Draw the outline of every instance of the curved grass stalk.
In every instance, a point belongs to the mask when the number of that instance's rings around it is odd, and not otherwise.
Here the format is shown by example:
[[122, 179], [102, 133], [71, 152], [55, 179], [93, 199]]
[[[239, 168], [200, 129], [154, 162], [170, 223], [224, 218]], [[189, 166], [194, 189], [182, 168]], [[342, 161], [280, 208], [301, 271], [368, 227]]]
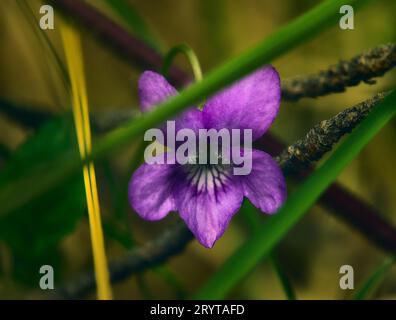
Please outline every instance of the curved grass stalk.
[[354, 300], [361, 300], [368, 299], [375, 291], [379, 286], [381, 282], [385, 277], [395, 262], [396, 260], [394, 257], [387, 257], [384, 261], [369, 277], [363, 284], [359, 290], [354, 296]]
[[[42, 46], [45, 57], [51, 62], [50, 64], [46, 64], [46, 68], [49, 74], [52, 75], [50, 68], [51, 64], [54, 65], [64, 88], [68, 88], [69, 84], [68, 76], [63, 64], [48, 36], [39, 26], [39, 22], [34, 14], [33, 10], [27, 2], [23, 0], [17, 0], [16, 3], [19, 7], [21, 11], [24, 15], [31, 28], [32, 32]], [[52, 76], [45, 78], [48, 87], [51, 92], [51, 94], [60, 107], [62, 105], [61, 101], [54, 84]]]
[[194, 51], [186, 44], [180, 44], [170, 49], [168, 53], [166, 54], [161, 72], [166, 78], [169, 69], [175, 57], [179, 54], [184, 54], [187, 58], [189, 62], [193, 72], [194, 76], [196, 82], [201, 81], [203, 77], [201, 67], [198, 59]]
[[[166, 54], [161, 72], [165, 77], [166, 77], [174, 59], [179, 53], [184, 54], [187, 58], [189, 62], [193, 72], [194, 77], [196, 82], [202, 81], [202, 72], [199, 60], [192, 48], [185, 44], [180, 44], [170, 49], [168, 53]], [[203, 103], [199, 103], [198, 108], [202, 110], [203, 108]]]
[[[80, 154], [81, 158], [85, 159], [87, 155], [91, 152], [92, 147], [88, 108], [88, 101], [84, 76], [81, 45], [78, 34], [69, 26], [65, 24], [61, 26], [61, 32], [68, 66], [70, 75], [73, 112]], [[86, 194], [90, 228], [97, 289], [97, 293], [98, 299], [105, 300], [112, 299], [112, 294], [105, 250], [103, 233], [100, 214], [100, 210], [95, 171], [93, 163], [89, 162], [83, 166], [83, 174]]]

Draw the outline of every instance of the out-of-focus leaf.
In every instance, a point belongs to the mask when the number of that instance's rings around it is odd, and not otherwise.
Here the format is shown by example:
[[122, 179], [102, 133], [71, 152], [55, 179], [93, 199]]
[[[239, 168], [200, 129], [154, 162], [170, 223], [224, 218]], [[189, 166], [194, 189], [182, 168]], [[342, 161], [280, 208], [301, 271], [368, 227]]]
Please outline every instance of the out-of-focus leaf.
[[128, 1], [124, 0], [104, 0], [123, 20], [139, 38], [148, 44], [154, 49], [160, 52], [161, 46], [156, 38], [152, 34], [148, 26], [145, 21], [135, 9]]
[[[67, 182], [49, 191], [30, 203], [16, 210], [0, 221], [0, 238], [9, 248], [11, 253], [13, 276], [25, 284], [37, 284], [40, 276], [39, 271], [40, 266], [48, 264], [56, 268], [55, 275], [58, 276], [60, 257], [58, 250], [59, 244], [63, 237], [73, 231], [77, 221], [84, 213], [86, 207], [85, 203], [83, 182], [80, 174], [69, 177]], [[57, 157], [59, 153], [67, 149], [77, 148], [72, 120], [68, 118], [60, 118], [46, 124], [11, 156], [6, 166], [0, 174], [0, 185], [3, 185], [23, 175], [30, 170], [38, 166], [43, 166]], [[36, 181], [31, 181], [29, 188], [35, 188]], [[18, 190], [21, 194], [27, 190]]]
[[219, 61], [223, 60], [228, 57], [231, 51], [231, 43], [229, 30], [227, 24], [227, 11], [229, 8], [230, 2], [226, 0], [202, 0], [198, 2], [198, 11], [203, 22], [200, 27], [203, 28], [201, 32], [205, 34], [205, 38], [208, 43], [207, 47], [211, 50], [213, 56]]
[[4, 164], [8, 158], [10, 154], [10, 150], [5, 146], [6, 145], [0, 144], [0, 171], [3, 168]]

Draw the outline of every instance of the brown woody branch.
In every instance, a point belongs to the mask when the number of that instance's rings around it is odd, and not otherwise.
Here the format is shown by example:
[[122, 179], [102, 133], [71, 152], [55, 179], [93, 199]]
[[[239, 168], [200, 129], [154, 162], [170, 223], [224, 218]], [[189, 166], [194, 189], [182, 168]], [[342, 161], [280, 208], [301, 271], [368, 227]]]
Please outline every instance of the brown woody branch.
[[[110, 262], [109, 267], [111, 282], [114, 283], [125, 279], [133, 273], [139, 272], [165, 262], [170, 257], [182, 252], [185, 247], [193, 238], [192, 234], [186, 227], [182, 220], [176, 222], [171, 226], [163, 231], [159, 236], [139, 247], [134, 248], [117, 260]], [[95, 289], [95, 277], [93, 271], [82, 274], [71, 281], [65, 283], [63, 287], [56, 289], [55, 293], [49, 297], [53, 299], [76, 299], [84, 297]]]
[[301, 171], [302, 168], [307, 167], [312, 163], [322, 158], [323, 155], [331, 149], [333, 145], [341, 139], [345, 134], [350, 132], [361, 120], [367, 116], [371, 109], [385, 97], [386, 93], [379, 93], [374, 97], [345, 110], [328, 120], [324, 120], [315, 126], [307, 133], [305, 137], [292, 144], [279, 155], [276, 159], [281, 166], [285, 174], [289, 175]]
[[283, 99], [295, 101], [304, 97], [309, 97], [313, 98], [333, 93], [346, 91], [346, 87], [355, 86], [363, 82], [371, 84], [376, 83], [372, 79], [376, 77], [381, 76], [396, 65], [396, 44], [390, 43], [376, 47], [356, 56], [349, 60], [343, 60], [327, 69], [311, 75], [298, 77], [285, 81], [282, 86]]

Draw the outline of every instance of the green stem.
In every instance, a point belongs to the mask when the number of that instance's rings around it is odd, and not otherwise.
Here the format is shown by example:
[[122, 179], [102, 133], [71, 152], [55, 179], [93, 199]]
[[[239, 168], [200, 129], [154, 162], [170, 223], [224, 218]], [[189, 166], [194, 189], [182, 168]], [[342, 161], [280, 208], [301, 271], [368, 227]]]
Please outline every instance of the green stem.
[[138, 289], [142, 297], [142, 299], [146, 300], [150, 300], [154, 299], [154, 297], [148, 284], [145, 277], [145, 273], [140, 273], [136, 275], [136, 281]]
[[392, 266], [395, 262], [396, 259], [393, 257], [387, 257], [384, 261], [373, 273], [364, 283], [358, 292], [354, 296], [354, 300], [362, 300], [370, 298], [379, 286], [381, 282], [385, 277]]
[[273, 267], [277, 275], [285, 295], [288, 300], [296, 300], [296, 296], [290, 280], [288, 276], [276, 257], [274, 253], [270, 253], [270, 260]]
[[340, 173], [357, 155], [362, 149], [391, 118], [396, 110], [396, 91], [388, 95], [342, 143], [324, 163], [290, 196], [278, 213], [270, 217], [263, 226], [225, 262], [195, 297], [199, 299], [220, 299], [225, 297], [229, 291], [251, 271], [259, 261], [269, 254], [275, 246], [286, 234], [304, 215], [326, 189], [336, 178]]
[[182, 54], [186, 56], [192, 68], [195, 80], [197, 82], [201, 81], [203, 77], [201, 67], [198, 59], [194, 51], [186, 44], [180, 44], [170, 49], [168, 53], [166, 54], [161, 72], [165, 77], [166, 77], [174, 59], [178, 54]]
[[[280, 264], [274, 252], [272, 252], [269, 257], [269, 259], [276, 274], [279, 280], [281, 286], [285, 295], [288, 300], [296, 300], [296, 298], [291, 282], [286, 273]], [[260, 232], [260, 227], [263, 223], [260, 218], [260, 213], [262, 216], [262, 213], [248, 201], [246, 199], [241, 209], [244, 215], [244, 217], [248, 223], [253, 233]]]
[[[169, 50], [169, 51], [164, 58], [164, 63], [161, 72], [166, 78], [173, 61], [178, 54], [184, 54], [187, 58], [189, 62], [193, 72], [196, 83], [202, 80], [202, 72], [199, 60], [196, 55], [194, 51], [186, 44], [181, 44], [176, 46]], [[204, 104], [199, 102], [198, 108], [202, 110]]]
[[171, 270], [169, 267], [165, 266], [160, 266], [158, 267], [153, 269], [153, 271], [161, 277], [163, 281], [165, 281], [174, 292], [176, 296], [177, 299], [185, 299], [187, 295], [186, 290], [183, 285], [178, 278]]

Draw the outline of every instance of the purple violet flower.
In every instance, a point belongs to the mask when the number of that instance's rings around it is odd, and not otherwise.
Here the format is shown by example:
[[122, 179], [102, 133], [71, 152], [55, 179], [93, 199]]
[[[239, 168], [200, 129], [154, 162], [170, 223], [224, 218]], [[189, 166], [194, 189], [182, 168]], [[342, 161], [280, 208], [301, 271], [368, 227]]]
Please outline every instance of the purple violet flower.
[[[286, 185], [284, 177], [277, 163], [265, 152], [253, 149], [251, 153], [252, 157], [252, 169], [250, 174], [242, 176], [234, 175], [231, 166], [190, 164], [185, 165], [175, 164], [143, 164], [134, 172], [129, 185], [129, 200], [132, 207], [143, 219], [152, 221], [162, 219], [171, 211], [177, 211], [188, 227], [203, 246], [211, 248], [225, 231], [232, 217], [239, 210], [245, 195], [258, 209], [269, 214], [275, 213], [286, 199]], [[271, 66], [266, 66], [240, 80], [207, 100], [202, 111], [195, 107], [189, 109], [176, 119], [176, 130], [190, 128], [197, 132], [200, 129], [251, 129], [253, 141], [261, 137], [268, 129], [278, 113], [281, 97], [280, 79], [276, 70]], [[139, 79], [139, 95], [142, 112], [146, 112], [169, 97], [177, 94], [176, 89], [168, 83], [164, 77], [152, 71], [145, 71]]]

